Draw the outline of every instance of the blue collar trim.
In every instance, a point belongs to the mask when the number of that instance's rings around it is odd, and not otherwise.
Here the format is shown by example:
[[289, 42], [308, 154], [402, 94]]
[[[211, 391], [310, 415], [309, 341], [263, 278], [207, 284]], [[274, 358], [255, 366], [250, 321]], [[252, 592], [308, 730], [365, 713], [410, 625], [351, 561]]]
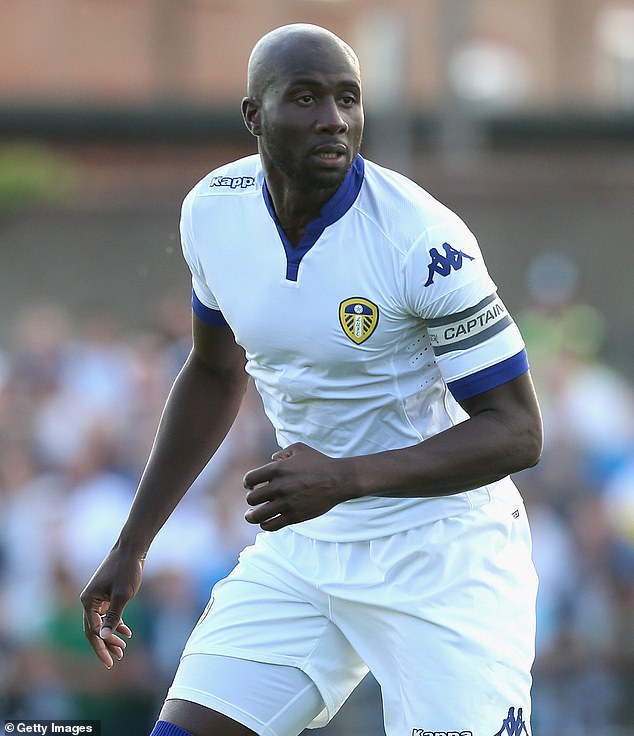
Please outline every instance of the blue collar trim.
[[276, 216], [273, 205], [266, 183], [262, 188], [265, 204], [276, 226], [285, 250], [287, 263], [286, 274], [286, 280], [297, 281], [299, 266], [303, 257], [317, 241], [325, 229], [341, 218], [351, 207], [359, 194], [364, 178], [364, 160], [358, 153], [344, 181], [333, 195], [322, 207], [318, 218], [309, 223], [301, 240], [295, 247], [291, 245]]

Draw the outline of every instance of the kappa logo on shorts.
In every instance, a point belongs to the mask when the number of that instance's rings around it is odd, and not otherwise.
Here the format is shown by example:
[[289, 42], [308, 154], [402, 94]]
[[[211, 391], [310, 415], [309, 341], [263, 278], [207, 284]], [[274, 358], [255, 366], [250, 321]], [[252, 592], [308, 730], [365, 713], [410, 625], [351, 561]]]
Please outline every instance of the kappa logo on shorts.
[[354, 297], [342, 301], [339, 307], [339, 316], [340, 322], [345, 334], [356, 344], [360, 344], [367, 340], [372, 334], [376, 328], [379, 318], [379, 311], [377, 306], [369, 300], [359, 297]]
[[428, 280], [424, 283], [424, 287], [427, 287], [434, 283], [433, 279], [435, 274], [445, 277], [449, 275], [452, 269], [457, 271], [461, 269], [465, 258], [470, 261], [474, 261], [474, 257], [470, 256], [462, 251], [457, 250], [447, 243], [444, 243], [442, 247], [445, 252], [444, 256], [440, 254], [436, 248], [431, 248], [429, 252], [431, 256], [431, 260], [428, 266]]
[[473, 736], [473, 732], [469, 730], [465, 731], [432, 731], [421, 729], [413, 728], [411, 736]]
[[523, 712], [521, 707], [517, 709], [517, 716], [515, 713], [515, 708], [510, 706], [507, 716], [504, 720], [501, 729], [492, 736], [530, 736], [527, 726], [523, 719]]

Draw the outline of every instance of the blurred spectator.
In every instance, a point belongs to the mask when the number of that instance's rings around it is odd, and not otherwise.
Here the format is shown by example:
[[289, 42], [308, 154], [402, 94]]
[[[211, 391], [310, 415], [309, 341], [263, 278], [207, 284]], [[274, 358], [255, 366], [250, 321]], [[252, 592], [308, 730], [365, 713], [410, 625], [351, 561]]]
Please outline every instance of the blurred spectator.
[[532, 369], [544, 415], [545, 443], [542, 463], [521, 477], [533, 532], [534, 560], [540, 577], [534, 693], [534, 730], [542, 736], [580, 736], [612, 733], [618, 723], [633, 723], [623, 712], [632, 680], [632, 646], [624, 643], [625, 623], [633, 610], [625, 581], [634, 582], [634, 555], [628, 545], [626, 528], [634, 515], [626, 511], [634, 506], [633, 476], [626, 469], [634, 466], [634, 404], [632, 386], [601, 358], [603, 319], [596, 309], [577, 302], [578, 268], [563, 253], [538, 256], [528, 274], [528, 290], [532, 303], [519, 320], [531, 357]]
[[[166, 395], [190, 347], [189, 305], [169, 295], [153, 311], [157, 324], [129, 334], [108, 313], [84, 314], [79, 324], [51, 305], [29, 308], [18, 323], [13, 349], [0, 353], [0, 688], [4, 714], [35, 718], [99, 718], [106, 736], [147, 732], [173, 674], [182, 645], [205, 604], [212, 585], [233, 567], [241, 549], [252, 541], [256, 530], [244, 520], [243, 472], [268, 460], [276, 445], [255, 389], [250, 383], [238, 419], [221, 448], [156, 538], [145, 568], [145, 584], [126, 617], [136, 634], [116, 678], [97, 665], [81, 631], [78, 593], [111, 544], [124, 519], [149, 450]], [[546, 444], [542, 463], [519, 477], [532, 523], [535, 561], [540, 577], [534, 696], [534, 730], [541, 736], [607, 734], [619, 723], [631, 726], [634, 679], [634, 412], [631, 385], [600, 359], [601, 317], [575, 301], [575, 269], [564, 260], [545, 269], [552, 275], [560, 267], [560, 278], [524, 313], [523, 322], [546, 420]], [[367, 736], [382, 736], [378, 684], [369, 677], [326, 731], [331, 736], [360, 732]]]

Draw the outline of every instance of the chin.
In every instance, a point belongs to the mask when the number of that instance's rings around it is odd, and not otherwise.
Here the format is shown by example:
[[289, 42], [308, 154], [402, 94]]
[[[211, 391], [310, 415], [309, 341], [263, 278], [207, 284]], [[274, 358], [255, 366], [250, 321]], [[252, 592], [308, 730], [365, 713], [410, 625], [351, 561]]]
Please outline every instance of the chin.
[[326, 171], [321, 171], [317, 172], [313, 170], [309, 172], [303, 172], [301, 177], [300, 186], [305, 189], [316, 190], [334, 190], [338, 188], [345, 179], [350, 167], [346, 167], [338, 170]]

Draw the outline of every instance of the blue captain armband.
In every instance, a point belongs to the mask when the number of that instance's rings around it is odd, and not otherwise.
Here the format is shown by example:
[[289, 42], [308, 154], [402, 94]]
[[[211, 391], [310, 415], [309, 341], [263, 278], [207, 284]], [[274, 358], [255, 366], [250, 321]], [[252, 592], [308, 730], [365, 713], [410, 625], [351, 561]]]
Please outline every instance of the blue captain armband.
[[527, 352], [523, 349], [515, 355], [503, 361], [465, 377], [448, 383], [448, 387], [455, 399], [459, 402], [499, 386], [525, 373], [529, 367]]
[[221, 311], [213, 309], [203, 304], [198, 298], [194, 290], [192, 290], [192, 307], [193, 311], [200, 320], [210, 325], [222, 326], [227, 324], [227, 323]]

